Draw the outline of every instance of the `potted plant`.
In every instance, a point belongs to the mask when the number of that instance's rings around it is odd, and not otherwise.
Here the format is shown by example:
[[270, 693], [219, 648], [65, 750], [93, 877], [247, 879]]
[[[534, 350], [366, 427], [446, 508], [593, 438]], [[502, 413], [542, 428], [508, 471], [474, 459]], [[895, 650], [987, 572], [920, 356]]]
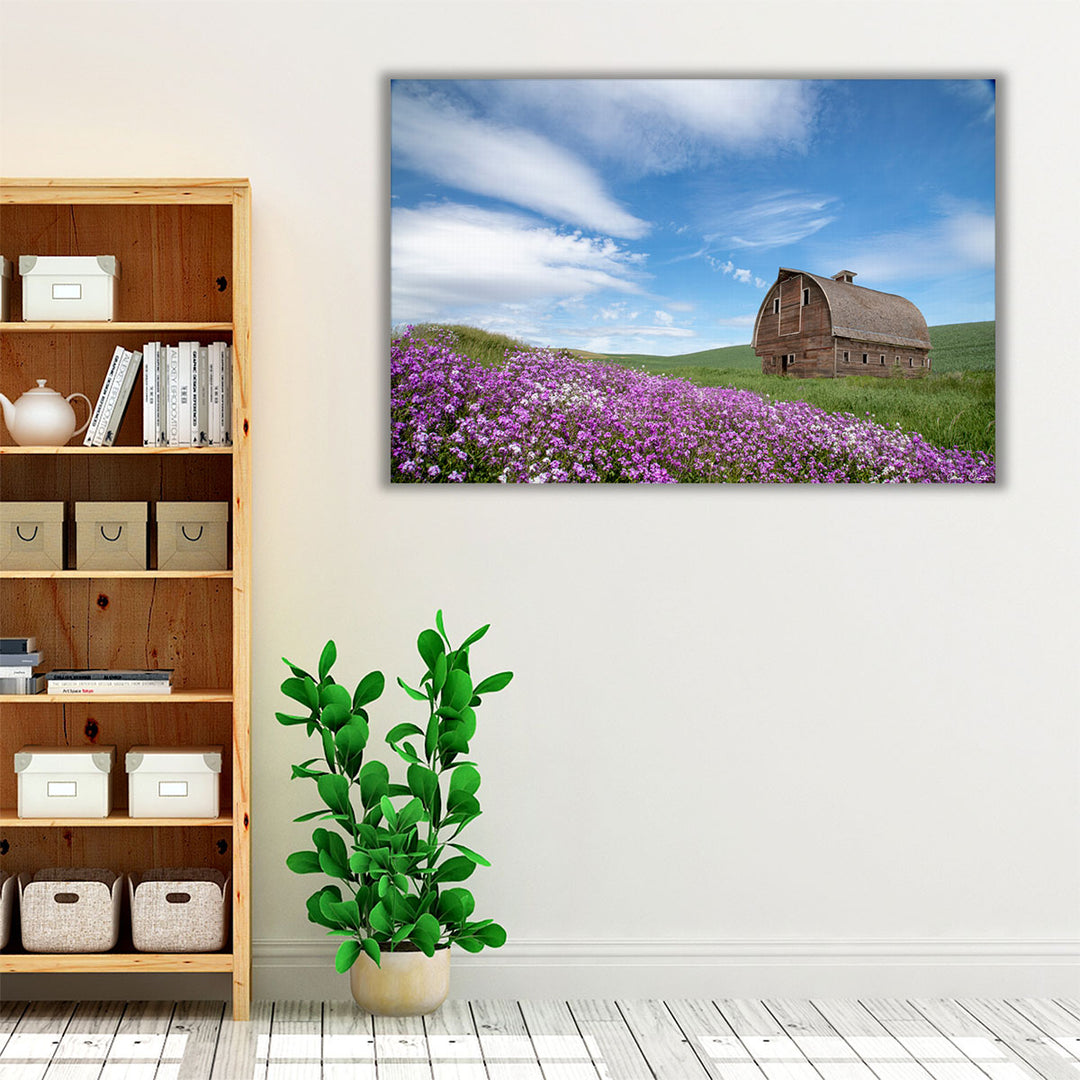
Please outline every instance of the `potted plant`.
[[440, 610], [436, 615], [437, 630], [425, 629], [416, 644], [426, 668], [417, 688], [397, 679], [407, 696], [428, 706], [426, 725], [402, 721], [387, 732], [385, 741], [406, 764], [405, 783], [393, 782], [383, 761], [363, 759], [369, 736], [369, 706], [382, 695], [386, 681], [379, 670], [365, 675], [352, 693], [330, 675], [338, 654], [333, 640], [325, 644], [315, 676], [285, 659], [292, 675], [281, 684], [282, 692], [304, 707], [303, 715], [275, 714], [283, 725], [305, 725], [309, 737], [319, 735], [323, 754], [292, 766], [292, 777], [314, 780], [324, 807], [297, 817], [296, 822], [325, 821], [312, 832], [313, 849], [290, 853], [285, 864], [297, 874], [322, 873], [334, 879], [307, 898], [308, 919], [343, 939], [336, 955], [336, 970], [350, 973], [353, 996], [362, 1008], [377, 1015], [415, 1015], [435, 1010], [445, 999], [449, 985], [449, 947], [452, 942], [472, 953], [505, 943], [506, 931], [491, 919], [473, 920], [473, 894], [461, 885], [479, 865], [490, 865], [483, 856], [456, 841], [461, 831], [482, 812], [476, 796], [481, 774], [466, 757], [476, 728], [476, 712], [485, 696], [506, 687], [513, 673], [504, 672], [473, 682], [468, 651], [489, 629], [483, 625], [455, 649], [446, 635]]

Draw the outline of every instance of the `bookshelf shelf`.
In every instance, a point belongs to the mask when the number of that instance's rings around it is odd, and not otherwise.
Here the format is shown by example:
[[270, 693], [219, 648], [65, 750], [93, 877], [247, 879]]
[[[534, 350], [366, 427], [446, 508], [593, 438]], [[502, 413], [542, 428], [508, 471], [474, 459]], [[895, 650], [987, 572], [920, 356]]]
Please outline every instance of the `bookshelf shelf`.
[[228, 579], [233, 576], [231, 570], [184, 571], [154, 570], [85, 570], [69, 569], [63, 570], [19, 571], [11, 570], [0, 570], [0, 580], [50, 579], [65, 580], [93, 579], [98, 580], [162, 580], [185, 579]]
[[6, 445], [0, 447], [0, 456], [49, 456], [64, 455], [95, 456], [144, 455], [148, 456], [163, 455], [192, 455], [197, 456], [230, 455], [235, 451], [235, 446], [184, 447], [180, 446], [157, 447], [131, 446], [89, 447], [79, 445], [59, 446], [22, 446]]
[[[251, 483], [250, 460], [250, 186], [243, 179], [64, 179], [0, 179], [0, 253], [17, 264], [19, 255], [114, 254], [121, 262], [116, 311], [123, 321], [24, 322], [20, 279], [12, 281], [10, 321], [0, 322], [0, 390], [13, 400], [42, 378], [65, 395], [80, 391], [96, 401], [115, 348], [141, 349], [146, 341], [225, 340], [232, 346], [232, 447], [142, 446], [142, 409], [128, 407], [111, 447], [13, 445], [5, 428], [0, 436], [0, 501], [227, 501], [231, 507], [229, 571], [0, 571], [0, 612], [5, 614], [4, 635], [36, 636], [43, 668], [173, 668], [183, 680], [173, 694], [64, 694], [0, 695], [0, 808], [0, 870], [15, 874], [52, 867], [107, 867], [125, 873], [171, 866], [212, 867], [232, 876], [232, 944], [228, 952], [200, 954], [135, 953], [129, 936], [110, 954], [28, 954], [19, 950], [19, 928], [0, 960], [1, 973], [136, 972], [217, 972], [231, 975], [234, 1020], [248, 1019], [251, 993], [250, 742]], [[23, 745], [116, 745], [119, 762], [116, 812], [106, 819], [18, 819], [12, 755]], [[215, 819], [127, 818], [122, 756], [134, 745], [219, 745], [225, 747], [221, 816]], [[142, 372], [132, 388], [131, 402], [142, 401]], [[68, 526], [68, 552], [76, 531]]]
[[60, 321], [49, 322], [45, 321], [31, 322], [19, 321], [15, 322], [0, 322], [0, 333], [96, 333], [115, 334], [132, 332], [155, 333], [184, 333], [189, 332], [230, 333], [234, 330], [232, 322], [170, 322]]
[[71, 705], [92, 703], [99, 708], [101, 704], [141, 703], [159, 705], [169, 704], [226, 703], [234, 701], [234, 695], [228, 690], [199, 689], [195, 690], [176, 690], [168, 694], [103, 694], [99, 693], [77, 694], [56, 694], [42, 693], [30, 695], [0, 694], [0, 704], [31, 706], [62, 703]]
[[0, 973], [15, 973], [50, 972], [60, 970], [67, 972], [94, 972], [98, 973], [139, 971], [154, 972], [234, 972], [234, 957], [232, 953], [158, 953], [108, 952], [106, 953], [78, 954], [0, 953]]
[[124, 810], [115, 810], [106, 818], [19, 818], [15, 807], [0, 809], [0, 827], [31, 828], [56, 828], [60, 827], [97, 828], [121, 827], [125, 828], [166, 827], [178, 828], [199, 827], [232, 827], [231, 814], [212, 818], [130, 818]]

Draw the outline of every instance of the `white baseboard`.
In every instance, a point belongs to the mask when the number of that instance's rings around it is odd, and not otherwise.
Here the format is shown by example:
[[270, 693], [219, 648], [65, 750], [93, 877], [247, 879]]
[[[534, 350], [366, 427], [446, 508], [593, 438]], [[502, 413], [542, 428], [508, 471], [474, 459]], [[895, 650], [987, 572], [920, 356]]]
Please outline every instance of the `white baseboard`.
[[[454, 950], [452, 996], [459, 998], [700, 997], [1055, 996], [1080, 994], [1080, 940], [988, 940], [640, 941], [543, 941], [512, 941], [500, 949], [468, 954]], [[255, 941], [253, 952], [256, 997], [347, 997], [347, 981], [332, 969], [336, 943], [305, 940]]]

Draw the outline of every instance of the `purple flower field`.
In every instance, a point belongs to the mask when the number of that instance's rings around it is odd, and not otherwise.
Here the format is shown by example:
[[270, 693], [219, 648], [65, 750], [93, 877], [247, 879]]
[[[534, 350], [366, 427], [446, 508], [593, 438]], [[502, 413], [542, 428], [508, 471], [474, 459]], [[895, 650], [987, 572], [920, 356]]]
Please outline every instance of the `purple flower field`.
[[502, 367], [485, 367], [455, 353], [450, 346], [412, 338], [410, 328], [391, 342], [391, 479], [395, 482], [517, 482], [664, 483], [693, 482], [786, 483], [947, 483], [994, 482], [995, 460], [984, 453], [934, 447], [921, 437], [847, 414], [833, 415], [807, 403], [778, 401], [744, 390], [699, 387], [684, 379], [647, 374], [615, 365], [583, 361], [540, 349], [509, 354]]

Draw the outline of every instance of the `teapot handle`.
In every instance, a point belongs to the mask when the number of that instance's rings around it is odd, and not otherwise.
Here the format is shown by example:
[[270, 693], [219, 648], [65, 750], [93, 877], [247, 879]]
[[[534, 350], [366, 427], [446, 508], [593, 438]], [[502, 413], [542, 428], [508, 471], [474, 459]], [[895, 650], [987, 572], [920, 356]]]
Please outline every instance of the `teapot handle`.
[[81, 398], [87, 403], [89, 412], [86, 422], [73, 433], [72, 438], [82, 433], [89, 424], [93, 414], [93, 405], [88, 397], [81, 393], [76, 392], [68, 396], [65, 400], [70, 403], [73, 398]]

